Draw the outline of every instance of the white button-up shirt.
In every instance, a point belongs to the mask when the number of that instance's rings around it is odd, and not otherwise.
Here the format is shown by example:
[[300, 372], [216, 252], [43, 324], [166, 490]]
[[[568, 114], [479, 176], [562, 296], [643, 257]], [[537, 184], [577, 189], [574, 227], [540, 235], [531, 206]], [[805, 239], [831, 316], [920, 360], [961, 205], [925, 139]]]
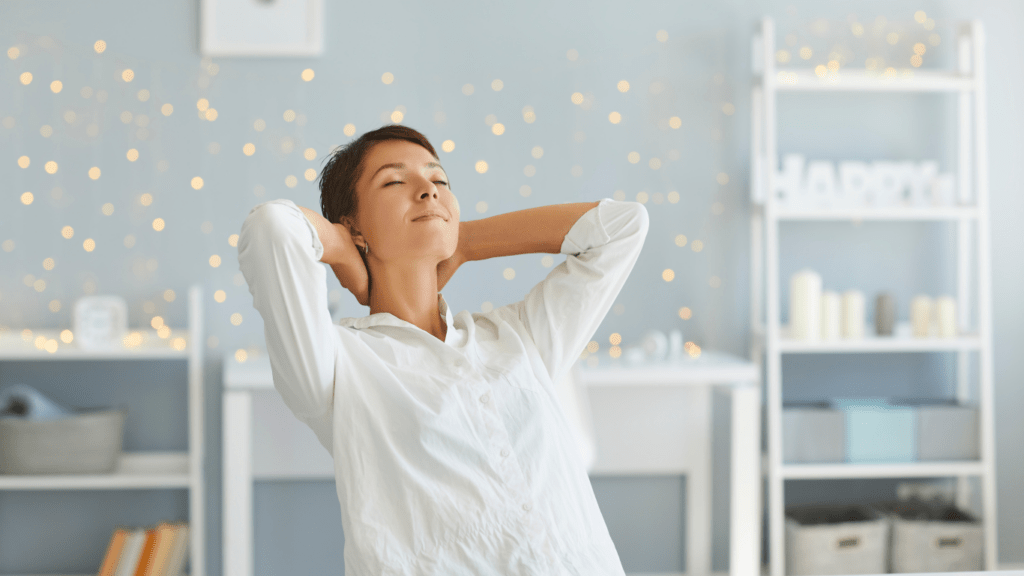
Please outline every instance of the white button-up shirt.
[[439, 293], [439, 313], [448, 327], [445, 341], [387, 312], [332, 322], [328, 309], [326, 276], [329, 266], [319, 262], [324, 250], [314, 227], [290, 199], [272, 200], [253, 207], [243, 223], [238, 242], [238, 260], [264, 327], [274, 386], [294, 415], [309, 426], [333, 457], [344, 538], [345, 573], [352, 576], [389, 575], [518, 575], [625, 576], [594, 494], [590, 480], [554, 387], [579, 358], [619, 294], [641, 251], [650, 223], [643, 204], [605, 199], [577, 220], [565, 237], [559, 252], [568, 256], [520, 301], [482, 313], [465, 310], [454, 315]]

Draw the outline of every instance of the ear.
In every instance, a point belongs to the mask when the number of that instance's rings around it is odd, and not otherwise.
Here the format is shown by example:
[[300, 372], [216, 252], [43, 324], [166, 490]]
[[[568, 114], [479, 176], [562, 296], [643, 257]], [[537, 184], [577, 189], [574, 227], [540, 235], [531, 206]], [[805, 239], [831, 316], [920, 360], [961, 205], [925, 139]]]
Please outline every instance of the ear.
[[367, 244], [367, 240], [366, 240], [355, 226], [355, 220], [348, 216], [342, 216], [339, 220], [342, 225], [348, 230], [348, 235], [351, 236], [356, 248], [362, 249]]

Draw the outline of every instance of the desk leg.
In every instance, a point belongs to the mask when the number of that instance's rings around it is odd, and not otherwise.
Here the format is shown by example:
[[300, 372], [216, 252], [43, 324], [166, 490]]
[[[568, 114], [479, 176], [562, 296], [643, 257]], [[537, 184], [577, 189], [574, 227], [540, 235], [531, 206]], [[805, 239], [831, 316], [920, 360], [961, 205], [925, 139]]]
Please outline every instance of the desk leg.
[[252, 513], [253, 503], [252, 454], [252, 398], [250, 393], [241, 391], [227, 391], [223, 397], [223, 538], [222, 547], [224, 576], [253, 576], [253, 532]]
[[711, 415], [712, 406], [711, 401], [712, 391], [710, 386], [704, 386], [694, 390], [696, 402], [704, 407], [704, 442], [700, 442], [699, 466], [695, 466], [687, 476], [687, 499], [686, 506], [689, 512], [687, 522], [686, 575], [691, 576], [705, 576], [711, 574], [712, 520], [712, 486]]
[[730, 530], [730, 576], [760, 576], [761, 481], [760, 460], [760, 388], [755, 385], [733, 387], [731, 418], [731, 477]]

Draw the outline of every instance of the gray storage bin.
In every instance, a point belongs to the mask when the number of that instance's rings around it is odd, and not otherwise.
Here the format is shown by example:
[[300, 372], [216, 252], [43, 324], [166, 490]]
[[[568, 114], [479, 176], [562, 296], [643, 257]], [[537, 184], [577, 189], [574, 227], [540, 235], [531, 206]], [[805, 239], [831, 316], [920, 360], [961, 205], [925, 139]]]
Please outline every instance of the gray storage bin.
[[889, 519], [878, 511], [866, 506], [854, 505], [838, 506], [834, 505], [788, 506], [785, 511], [785, 573], [795, 575], [828, 574], [881, 574], [885, 572], [889, 539]]
[[786, 575], [818, 575], [879, 574], [886, 572], [890, 521], [885, 515], [867, 506], [851, 505], [844, 506], [818, 505], [786, 508]]
[[901, 405], [914, 406], [917, 412], [917, 422], [918, 460], [978, 460], [980, 456], [979, 425], [979, 411], [977, 405], [962, 405], [954, 401], [939, 401], [931, 399], [908, 399], [895, 402]]
[[35, 421], [19, 418], [0, 418], [0, 474], [56, 474], [79, 473], [108, 473], [114, 471], [122, 452], [124, 423], [127, 411], [126, 407], [113, 408], [74, 409], [75, 415], [60, 419]]
[[895, 573], [965, 571], [982, 571], [983, 526], [978, 519], [948, 503], [914, 500], [881, 503], [875, 507], [889, 517], [891, 525], [890, 556], [889, 571]]
[[845, 421], [844, 413], [831, 407], [827, 402], [801, 404], [789, 402], [783, 406], [782, 415], [783, 449], [783, 461], [787, 463], [836, 463], [845, 461]]

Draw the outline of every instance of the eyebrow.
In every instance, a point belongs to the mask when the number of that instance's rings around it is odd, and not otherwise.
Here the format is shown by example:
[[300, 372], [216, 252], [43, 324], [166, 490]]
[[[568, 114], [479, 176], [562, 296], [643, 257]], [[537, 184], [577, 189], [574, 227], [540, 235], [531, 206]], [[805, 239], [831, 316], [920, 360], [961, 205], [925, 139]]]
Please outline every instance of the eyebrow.
[[[381, 166], [377, 170], [371, 177], [371, 181], [383, 170], [389, 168], [397, 168], [402, 169], [406, 168], [406, 164], [402, 163], [389, 163]], [[443, 168], [438, 162], [430, 162], [425, 165], [425, 167], [430, 168], [440, 168], [443, 172]]]

